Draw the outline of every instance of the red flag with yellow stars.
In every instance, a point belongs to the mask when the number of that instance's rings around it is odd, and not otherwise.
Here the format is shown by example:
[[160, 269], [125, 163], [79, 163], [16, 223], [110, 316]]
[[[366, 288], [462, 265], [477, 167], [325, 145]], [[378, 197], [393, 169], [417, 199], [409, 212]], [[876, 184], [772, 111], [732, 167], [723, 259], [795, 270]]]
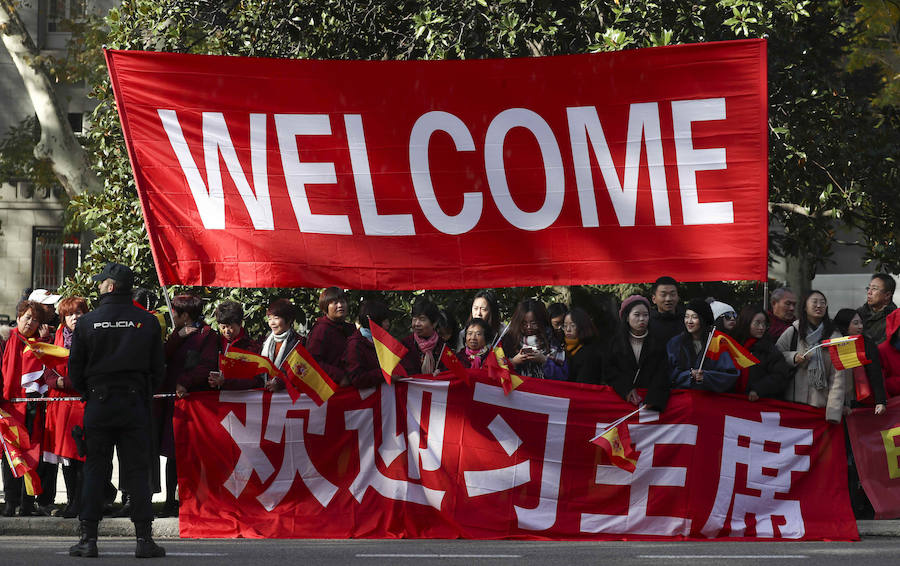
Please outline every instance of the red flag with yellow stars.
[[31, 451], [31, 443], [26, 427], [7, 411], [0, 409], [0, 442], [2, 446], [3, 452], [12, 471], [14, 476], [23, 478], [27, 494], [34, 496], [42, 493], [42, 487], [37, 472], [38, 459]]

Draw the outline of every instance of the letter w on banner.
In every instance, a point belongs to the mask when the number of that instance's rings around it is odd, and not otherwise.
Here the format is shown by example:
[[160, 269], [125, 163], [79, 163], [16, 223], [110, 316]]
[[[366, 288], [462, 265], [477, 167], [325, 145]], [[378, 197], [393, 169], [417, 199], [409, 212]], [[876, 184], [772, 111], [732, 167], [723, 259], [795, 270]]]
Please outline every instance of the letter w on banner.
[[763, 280], [767, 273], [767, 140], [766, 41], [744, 40], [553, 57], [455, 61], [327, 61], [266, 59], [107, 50], [106, 57], [160, 281], [165, 284], [259, 287], [284, 286], [409, 289], [636, 282], [653, 280], [662, 272], [684, 280]]

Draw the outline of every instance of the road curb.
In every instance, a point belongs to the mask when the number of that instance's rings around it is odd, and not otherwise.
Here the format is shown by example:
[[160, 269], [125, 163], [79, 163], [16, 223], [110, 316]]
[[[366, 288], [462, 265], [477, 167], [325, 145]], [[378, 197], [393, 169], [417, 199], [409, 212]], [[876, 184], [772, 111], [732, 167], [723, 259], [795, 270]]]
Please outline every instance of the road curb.
[[[53, 517], [14, 517], [10, 518], [0, 517], [0, 536], [65, 536], [78, 537], [78, 520]], [[859, 520], [857, 524], [860, 537], [900, 537], [900, 520]], [[99, 533], [101, 537], [134, 537], [134, 528], [128, 518], [105, 518], [100, 524]], [[153, 537], [160, 539], [179, 539], [179, 525], [178, 518], [154, 519], [153, 526]]]

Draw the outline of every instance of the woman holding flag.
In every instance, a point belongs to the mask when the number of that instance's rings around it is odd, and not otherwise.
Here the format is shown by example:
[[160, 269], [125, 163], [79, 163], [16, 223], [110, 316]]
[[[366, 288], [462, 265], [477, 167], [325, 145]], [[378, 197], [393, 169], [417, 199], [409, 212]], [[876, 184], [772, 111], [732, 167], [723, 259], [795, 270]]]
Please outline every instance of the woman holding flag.
[[361, 303], [359, 311], [359, 328], [348, 340], [344, 353], [343, 364], [346, 372], [346, 376], [352, 386], [360, 389], [378, 386], [385, 381], [376, 351], [370, 326], [370, 321], [384, 328], [388, 328], [393, 314], [384, 303], [374, 300], [367, 300]]
[[849, 388], [850, 406], [874, 405], [874, 411], [876, 415], [883, 414], [886, 409], [886, 395], [883, 371], [877, 344], [867, 336], [863, 334], [863, 323], [859, 313], [854, 309], [846, 308], [838, 311], [834, 318], [834, 326], [845, 336], [857, 336], [857, 340], [862, 340], [863, 359], [856, 358], [862, 364], [852, 367], [855, 387]]
[[[285, 298], [278, 298], [270, 303], [266, 311], [266, 320], [271, 331], [264, 341], [261, 350], [261, 354], [270, 360], [277, 369], [282, 369], [285, 359], [294, 349], [297, 344], [304, 344], [303, 338], [294, 330], [293, 326], [298, 314], [298, 310], [292, 302]], [[267, 390], [275, 392], [285, 388], [282, 378], [274, 378], [267, 381], [265, 386]]]
[[776, 344], [789, 366], [796, 369], [793, 381], [788, 385], [785, 395], [786, 400], [809, 405], [825, 409], [826, 420], [836, 423], [841, 422], [845, 397], [851, 378], [849, 370], [837, 370], [828, 354], [820, 345], [822, 341], [842, 336], [834, 327], [827, 310], [827, 300], [823, 293], [814, 289], [803, 301], [799, 314], [799, 319], [780, 336]]
[[759, 363], [740, 370], [740, 376], [735, 386], [735, 393], [746, 395], [749, 401], [756, 401], [760, 398], [781, 398], [790, 380], [789, 369], [781, 353], [767, 333], [768, 319], [766, 311], [761, 307], [748, 306], [742, 309], [733, 332], [734, 339], [759, 361]]
[[725, 392], [731, 390], [740, 375], [730, 355], [723, 354], [716, 359], [711, 359], [707, 354], [714, 329], [714, 318], [710, 305], [700, 299], [694, 299], [687, 304], [684, 317], [685, 330], [671, 339], [667, 345], [667, 354], [670, 371], [670, 379], [672, 388], [708, 390], [718, 392]]
[[[63, 466], [63, 476], [66, 488], [68, 502], [61, 515], [66, 518], [74, 518], [78, 516], [83, 475], [84, 455], [79, 455], [72, 432], [73, 426], [83, 427], [84, 413], [84, 401], [79, 401], [47, 402], [43, 452], [45, 461], [53, 463], [61, 462]], [[71, 347], [73, 333], [79, 318], [89, 311], [86, 300], [80, 296], [66, 297], [58, 304], [57, 309], [62, 322], [56, 332], [53, 344], [67, 349]], [[44, 375], [45, 380], [50, 390], [49, 397], [53, 398], [66, 397], [81, 397], [67, 376], [67, 356], [62, 364], [48, 365]]]
[[[650, 303], [644, 296], [633, 295], [623, 300], [619, 313], [621, 323], [610, 347], [609, 354], [604, 357], [602, 376], [625, 401], [637, 406], [644, 402], [650, 408], [657, 411], [663, 411], [667, 404], [670, 386], [668, 376], [665, 344], [659, 335], [649, 327], [650, 313]], [[639, 388], [647, 389], [646, 397], [642, 397], [638, 392]]]
[[[26, 340], [35, 338], [39, 328], [44, 321], [46, 311], [40, 304], [34, 301], [25, 300], [17, 304], [16, 325], [11, 331], [2, 357], [3, 399], [23, 398], [27, 396], [39, 395], [47, 390], [43, 380], [43, 365], [33, 356], [25, 356]], [[15, 477], [10, 467], [7, 458], [3, 456], [2, 463], [5, 507], [4, 516], [14, 516], [17, 507], [21, 506], [20, 515], [27, 516], [34, 513], [34, 497], [23, 493], [24, 479]], [[42, 423], [43, 413], [39, 408], [37, 413], [29, 412], [26, 417], [26, 405], [22, 403], [7, 404], [3, 402], [3, 407], [17, 421], [24, 424], [28, 433], [40, 439], [36, 432], [40, 432], [40, 427], [36, 430], [35, 424]], [[39, 468], [39, 474], [43, 469]]]

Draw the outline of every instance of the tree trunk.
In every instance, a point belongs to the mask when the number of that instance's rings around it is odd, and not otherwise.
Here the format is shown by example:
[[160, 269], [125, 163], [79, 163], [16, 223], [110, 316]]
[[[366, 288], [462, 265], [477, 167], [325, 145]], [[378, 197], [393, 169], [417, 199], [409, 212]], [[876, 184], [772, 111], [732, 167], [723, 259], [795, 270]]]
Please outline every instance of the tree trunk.
[[60, 183], [70, 197], [84, 192], [102, 191], [102, 182], [91, 167], [87, 153], [76, 138], [48, 75], [37, 63], [40, 54], [17, 12], [12, 0], [0, 0], [0, 36], [14, 63], [23, 81], [41, 128], [41, 137], [34, 149], [36, 159], [48, 159]]

